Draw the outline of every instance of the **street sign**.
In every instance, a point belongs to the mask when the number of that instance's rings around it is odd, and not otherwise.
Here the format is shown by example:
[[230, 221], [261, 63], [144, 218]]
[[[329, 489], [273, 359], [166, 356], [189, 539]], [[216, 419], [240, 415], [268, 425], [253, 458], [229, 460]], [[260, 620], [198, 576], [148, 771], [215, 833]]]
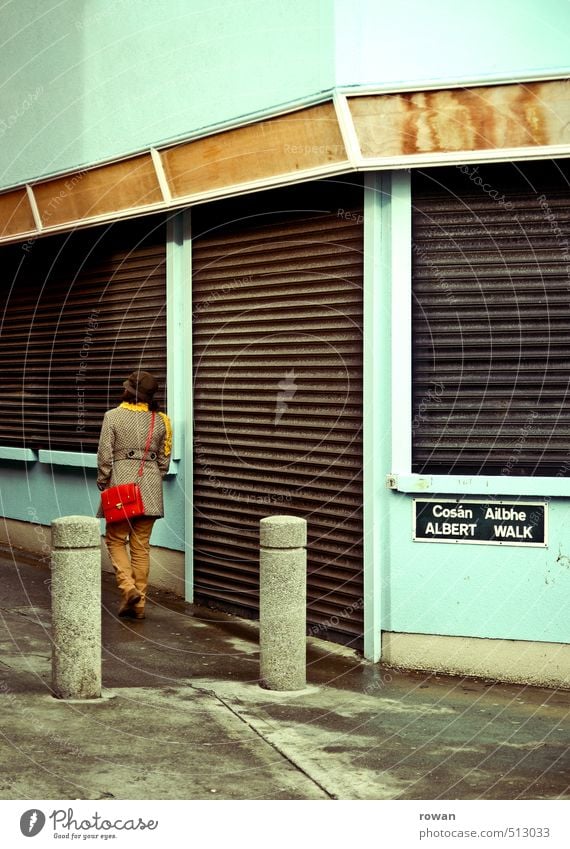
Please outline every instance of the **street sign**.
[[436, 542], [539, 547], [547, 547], [547, 502], [508, 502], [496, 500], [425, 499], [413, 498], [413, 540], [420, 542]]

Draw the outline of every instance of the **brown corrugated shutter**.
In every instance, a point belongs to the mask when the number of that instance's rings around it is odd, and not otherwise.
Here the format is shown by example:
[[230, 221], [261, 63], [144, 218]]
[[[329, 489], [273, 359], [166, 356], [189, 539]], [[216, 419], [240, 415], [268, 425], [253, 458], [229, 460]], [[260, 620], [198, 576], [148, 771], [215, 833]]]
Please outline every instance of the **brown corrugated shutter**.
[[522, 166], [465, 166], [461, 169], [436, 169], [416, 177], [413, 187], [413, 301], [414, 325], [413, 466], [414, 472], [520, 475], [567, 475], [570, 434], [570, 320], [569, 296], [570, 242], [570, 170], [567, 161], [556, 163], [535, 163]]
[[122, 382], [131, 369], [144, 368], [154, 372], [165, 387], [166, 369], [166, 309], [165, 222], [153, 219], [88, 230], [64, 237], [52, 237], [29, 244], [25, 250], [20, 246], [4, 249], [2, 284], [5, 295], [0, 336], [0, 359], [5, 377], [4, 416], [0, 425], [0, 444], [57, 450], [95, 451], [103, 413], [118, 402]]
[[193, 247], [195, 507], [195, 590], [197, 598], [234, 611], [254, 615], [258, 609], [259, 557], [259, 518], [275, 514], [306, 516], [308, 524], [308, 621], [318, 636], [357, 642], [362, 633], [362, 229], [361, 208], [347, 213], [290, 215], [272, 223], [260, 216], [195, 239]]

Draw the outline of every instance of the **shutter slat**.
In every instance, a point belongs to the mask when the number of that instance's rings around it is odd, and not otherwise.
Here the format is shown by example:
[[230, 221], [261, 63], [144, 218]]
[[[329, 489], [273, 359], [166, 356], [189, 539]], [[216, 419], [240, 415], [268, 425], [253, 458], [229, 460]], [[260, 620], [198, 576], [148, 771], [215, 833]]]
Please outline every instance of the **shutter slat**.
[[[356, 639], [362, 636], [362, 608], [353, 601], [362, 598], [362, 227], [357, 212], [351, 222], [330, 214], [293, 219], [287, 222], [241, 225], [193, 242], [194, 398], [194, 501], [195, 589], [197, 597], [211, 604], [255, 615], [258, 609], [258, 548], [259, 518], [276, 513], [304, 516], [308, 519], [308, 622], [321, 625], [334, 615], [340, 624], [328, 629]], [[286, 391], [288, 382], [295, 385], [284, 401]], [[351, 614], [340, 616], [349, 607]]]
[[568, 295], [568, 247], [570, 243], [570, 195], [567, 162], [536, 164], [485, 167], [486, 182], [504, 194], [512, 208], [507, 208], [465, 181], [462, 186], [456, 169], [438, 169], [437, 182], [427, 173], [413, 179], [413, 470], [418, 473], [450, 473], [536, 475], [558, 475], [566, 461], [570, 426], [570, 306]]
[[0, 352], [8, 386], [4, 404], [6, 416], [0, 427], [0, 442], [11, 446], [95, 451], [104, 411], [118, 403], [122, 382], [131, 369], [144, 368], [155, 373], [164, 388], [166, 377], [166, 331], [165, 224], [152, 218], [141, 222], [123, 222], [105, 230], [97, 229], [39, 240], [28, 255], [18, 247], [7, 248], [0, 282], [6, 298], [0, 319]]

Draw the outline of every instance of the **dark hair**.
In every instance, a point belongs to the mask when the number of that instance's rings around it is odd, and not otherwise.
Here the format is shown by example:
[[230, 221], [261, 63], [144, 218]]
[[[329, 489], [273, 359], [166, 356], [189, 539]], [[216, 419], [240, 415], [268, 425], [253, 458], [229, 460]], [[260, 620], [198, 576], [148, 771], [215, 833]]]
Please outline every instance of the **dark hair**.
[[[148, 403], [148, 407], [149, 411], [154, 412], [160, 412], [160, 406], [159, 402], [154, 399], [150, 399], [149, 401], [143, 403]], [[136, 403], [136, 401], [132, 394], [125, 389], [122, 394], [120, 401], [123, 402]]]

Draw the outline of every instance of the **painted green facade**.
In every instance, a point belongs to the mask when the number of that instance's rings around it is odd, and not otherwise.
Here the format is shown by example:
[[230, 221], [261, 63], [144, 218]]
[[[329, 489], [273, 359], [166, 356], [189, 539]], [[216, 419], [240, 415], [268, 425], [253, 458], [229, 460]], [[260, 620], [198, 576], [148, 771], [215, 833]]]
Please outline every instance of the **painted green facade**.
[[0, 189], [97, 163], [278, 111], [282, 107], [322, 100], [338, 86], [416, 86], [435, 80], [443, 83], [564, 73], [570, 70], [568, 31], [570, 9], [564, 0], [504, 0], [500, 3], [485, 0], [459, 5], [452, 1], [384, 3], [377, 0], [239, 0], [45, 0], [19, 0], [3, 6], [0, 60]]
[[1, 188], [129, 154], [201, 132], [210, 127], [275, 110], [281, 106], [318, 99], [334, 85], [333, 28], [333, 4], [324, 0], [279, 2], [263, 0], [149, 0], [143, 3], [138, 0], [66, 0], [39, 4], [33, 0], [18, 0], [2, 10], [2, 49], [0, 53], [0, 119], [0, 184]]
[[566, 0], [476, 0], [460, 3], [449, 0], [402, 0], [390, 3], [383, 0], [338, 0], [335, 4], [336, 84], [343, 86], [361, 85], [406, 86], [430, 81], [452, 84], [489, 79], [521, 79], [552, 72], [565, 74], [570, 70], [570, 45], [569, 40], [570, 8]]
[[[2, 188], [122, 156], [299, 104], [317, 102], [339, 86], [393, 86], [437, 80], [450, 82], [562, 74], [568, 67], [568, 4], [562, 0], [483, 2], [459, 5], [448, 0], [427, 3], [332, 0], [241, 0], [110, 0], [18, 1], [3, 7], [0, 64], [0, 184]], [[408, 273], [396, 262], [409, 245], [409, 213], [402, 195], [405, 176], [368, 177], [365, 228], [366, 423], [367, 566], [366, 605], [375, 627], [367, 637], [369, 658], [378, 653], [380, 630], [558, 642], [570, 642], [570, 486], [549, 500], [550, 535], [547, 549], [416, 543], [412, 541], [412, 495], [386, 489], [392, 435], [402, 423], [394, 418], [390, 392], [409, 381], [406, 363], [392, 361], [390, 311], [398, 275]], [[0, 452], [1, 510], [5, 517], [46, 525], [59, 515], [95, 512], [97, 495], [94, 468], [20, 459]], [[177, 363], [173, 377], [176, 396], [182, 399], [174, 417], [180, 461], [165, 485], [166, 520], [157, 523], [153, 543], [183, 552], [191, 536], [191, 482], [191, 444], [183, 438], [191, 417], [188, 309], [176, 288], [179, 309], [169, 319], [169, 363]], [[171, 246], [170, 286], [190, 287], [190, 232], [181, 212]], [[472, 494], [502, 494], [483, 481], [470, 484]], [[457, 481], [446, 491], [460, 496], [464, 490]], [[554, 495], [546, 481], [539, 496]]]

